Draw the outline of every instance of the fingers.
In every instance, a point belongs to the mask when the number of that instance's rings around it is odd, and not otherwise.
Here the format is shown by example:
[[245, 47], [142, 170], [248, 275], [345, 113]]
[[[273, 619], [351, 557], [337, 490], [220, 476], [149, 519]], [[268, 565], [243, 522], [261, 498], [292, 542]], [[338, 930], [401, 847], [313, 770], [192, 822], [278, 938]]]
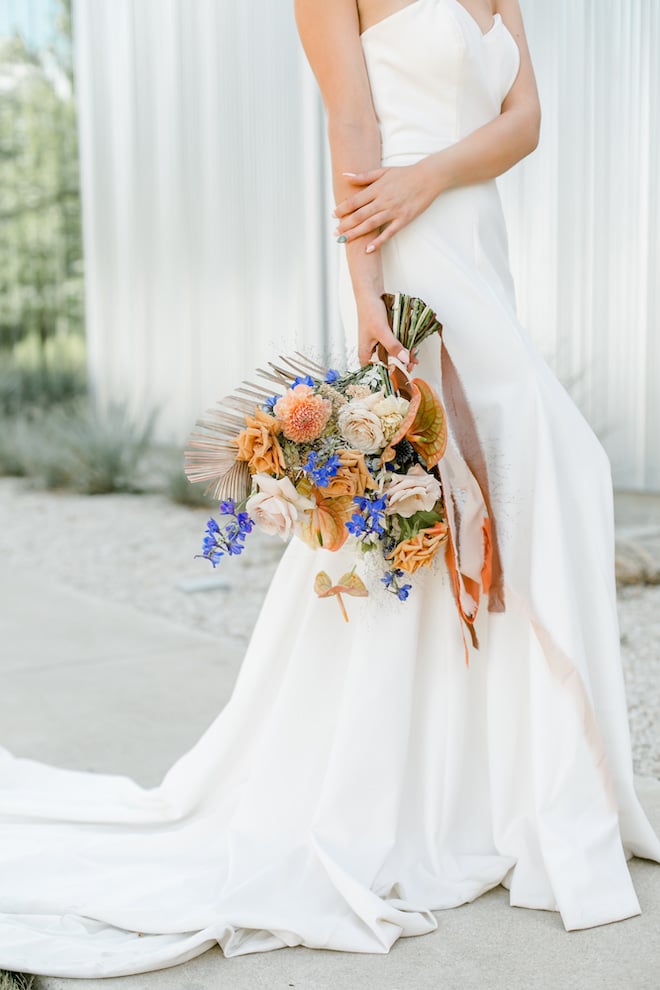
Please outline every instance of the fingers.
[[348, 178], [350, 182], [356, 185], [365, 185], [370, 183], [381, 177], [385, 173], [385, 168], [378, 168], [367, 172], [357, 173], [343, 172], [342, 175]]
[[337, 225], [334, 232], [335, 236], [342, 234], [348, 235], [354, 228], [358, 224], [363, 222], [378, 212], [378, 208], [373, 200], [362, 207], [357, 209], [352, 214], [344, 216]]
[[384, 227], [384, 228], [376, 238], [367, 245], [365, 249], [366, 253], [372, 253], [377, 250], [391, 237], [399, 230], [402, 228], [403, 225], [400, 220], [394, 219]]
[[358, 357], [361, 367], [371, 362], [378, 362], [378, 357], [377, 350], [379, 342], [377, 338], [372, 336], [361, 341], [358, 348]]
[[400, 343], [397, 338], [392, 335], [388, 347], [385, 340], [381, 340], [374, 338], [360, 346], [358, 350], [358, 357], [361, 367], [371, 362], [377, 362], [380, 360], [377, 350], [378, 345], [382, 344], [389, 354], [397, 358], [406, 368], [408, 372], [412, 371], [419, 361], [416, 351], [408, 352]]
[[356, 174], [350, 173], [341, 173], [347, 176], [352, 183], [362, 187], [358, 192], [337, 204], [332, 215], [338, 219], [349, 214], [370, 202], [374, 197], [372, 191], [368, 187], [385, 173], [386, 169], [382, 168], [368, 172]]
[[383, 330], [379, 336], [379, 341], [385, 348], [388, 354], [398, 359], [402, 364], [407, 365], [411, 363], [411, 356], [407, 349], [405, 349], [395, 335], [389, 330]]
[[348, 216], [372, 202], [374, 198], [373, 192], [368, 187], [349, 197], [338, 204], [333, 212], [333, 216], [340, 220], [344, 217]]
[[389, 222], [390, 219], [388, 211], [380, 211], [372, 215], [354, 227], [340, 234], [343, 239], [340, 243], [345, 243], [365, 235], [379, 230], [382, 225]]

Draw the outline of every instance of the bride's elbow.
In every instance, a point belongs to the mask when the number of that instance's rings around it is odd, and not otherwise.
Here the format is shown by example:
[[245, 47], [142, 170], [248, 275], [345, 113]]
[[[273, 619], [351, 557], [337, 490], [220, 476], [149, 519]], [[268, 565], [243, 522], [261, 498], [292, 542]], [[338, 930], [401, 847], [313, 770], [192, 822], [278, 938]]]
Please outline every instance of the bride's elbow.
[[540, 107], [530, 109], [526, 112], [520, 127], [520, 139], [523, 151], [523, 157], [532, 153], [538, 146], [540, 142], [541, 126], [541, 114]]
[[539, 100], [518, 100], [507, 105], [507, 100], [503, 105], [502, 112], [507, 115], [510, 122], [509, 132], [511, 140], [512, 150], [515, 146], [515, 153], [518, 161], [531, 153], [539, 146], [541, 129], [541, 110]]
[[531, 141], [530, 151], [536, 150], [540, 142], [541, 128], [541, 113], [540, 109], [533, 115], [533, 118], [530, 124], [530, 143]]

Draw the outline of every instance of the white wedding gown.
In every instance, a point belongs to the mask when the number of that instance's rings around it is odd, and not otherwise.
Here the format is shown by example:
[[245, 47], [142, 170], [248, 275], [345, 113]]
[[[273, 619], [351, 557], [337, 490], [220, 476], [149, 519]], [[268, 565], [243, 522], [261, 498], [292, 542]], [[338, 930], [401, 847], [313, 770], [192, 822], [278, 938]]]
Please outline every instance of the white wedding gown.
[[[144, 788], [126, 776], [69, 771], [0, 751], [0, 968], [73, 977], [134, 974], [180, 963], [219, 943], [227, 957], [296, 945], [357, 952], [385, 953], [400, 936], [423, 935], [444, 925], [441, 911], [470, 901], [501, 882], [512, 905], [559, 912], [566, 930], [588, 928], [641, 913], [626, 860], [635, 855], [660, 862], [660, 846], [634, 791], [615, 594], [612, 488], [609, 460], [599, 441], [516, 317], [503, 214], [494, 180], [448, 191], [382, 248], [386, 288], [422, 296], [445, 324], [444, 342], [463, 382], [485, 452], [504, 575], [505, 611], [488, 611], [484, 597], [476, 622], [480, 645], [465, 665], [461, 626], [445, 566], [417, 573], [410, 600], [403, 604], [385, 592], [347, 602], [352, 621], [345, 624], [335, 603], [315, 597], [312, 577], [322, 568], [336, 578], [352, 563], [351, 551], [314, 552], [297, 540], [288, 547], [268, 593], [229, 702], [193, 748], [174, 763], [158, 787]], [[458, 0], [418, 0], [363, 33], [363, 46], [382, 132], [384, 164], [403, 165], [450, 144], [496, 116], [518, 69], [518, 48], [498, 14], [485, 35]], [[442, 389], [437, 337], [422, 345], [418, 373]], [[346, 333], [354, 340], [355, 315], [346, 267], [342, 267], [341, 296]]]

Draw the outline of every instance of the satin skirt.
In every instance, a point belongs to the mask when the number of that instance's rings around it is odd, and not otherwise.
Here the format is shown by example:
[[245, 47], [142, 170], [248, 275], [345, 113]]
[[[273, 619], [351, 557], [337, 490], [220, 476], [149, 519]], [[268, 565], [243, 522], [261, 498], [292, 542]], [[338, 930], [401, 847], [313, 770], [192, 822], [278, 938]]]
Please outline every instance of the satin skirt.
[[[447, 570], [441, 561], [415, 575], [413, 594], [404, 604], [376, 586], [368, 599], [349, 599], [347, 624], [333, 600], [318, 600], [311, 586], [319, 569], [337, 578], [355, 562], [350, 547], [335, 554], [291, 542], [271, 583], [229, 701], [195, 745], [171, 767], [158, 787], [144, 788], [127, 776], [65, 770], [0, 750], [0, 967], [53, 976], [98, 977], [134, 974], [182, 963], [218, 943], [227, 957], [294, 946], [385, 954], [399, 937], [422, 935], [442, 927], [442, 911], [473, 900], [499, 883], [508, 889], [510, 905], [558, 912], [567, 931], [614, 922], [642, 913], [626, 861], [634, 855], [660, 862], [660, 843], [635, 795], [616, 606], [612, 479], [604, 448], [517, 318], [501, 205], [494, 181], [447, 192], [382, 248], [386, 290], [417, 294], [431, 304], [444, 324], [444, 342], [465, 388], [485, 454], [504, 574], [505, 612], [490, 612], [483, 597], [476, 622], [479, 645], [465, 664], [462, 632]], [[442, 391], [437, 338], [423, 343], [417, 373]], [[340, 296], [347, 341], [355, 340], [355, 309], [345, 261], [341, 261]]]

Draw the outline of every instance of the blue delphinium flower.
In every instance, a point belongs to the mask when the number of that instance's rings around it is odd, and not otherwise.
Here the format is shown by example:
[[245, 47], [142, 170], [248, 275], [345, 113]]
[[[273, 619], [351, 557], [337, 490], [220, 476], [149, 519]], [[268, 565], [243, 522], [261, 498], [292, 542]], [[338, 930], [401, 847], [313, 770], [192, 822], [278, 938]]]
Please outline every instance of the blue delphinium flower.
[[313, 378], [309, 374], [302, 376], [297, 376], [294, 380], [290, 387], [292, 388], [299, 384], [305, 384], [312, 387], [316, 384]]
[[359, 537], [366, 533], [366, 521], [364, 516], [360, 513], [354, 513], [350, 520], [346, 521], [345, 525], [351, 535]]
[[302, 465], [302, 469], [314, 484], [321, 488], [326, 487], [329, 483], [331, 478], [335, 477], [340, 465], [340, 460], [339, 455], [333, 454], [319, 465], [319, 456], [317, 451], [311, 450], [308, 455], [307, 461]]
[[278, 393], [265, 399], [263, 403], [263, 408], [267, 411], [272, 413], [276, 403], [281, 397]]
[[387, 590], [396, 595], [399, 601], [406, 601], [412, 588], [412, 584], [399, 584], [400, 580], [404, 575], [403, 569], [395, 568], [388, 571], [381, 580]]
[[245, 510], [237, 512], [234, 500], [230, 499], [219, 503], [219, 511], [227, 520], [222, 526], [212, 517], [208, 520], [202, 544], [202, 553], [194, 556], [208, 559], [215, 568], [223, 556], [239, 555], [243, 551], [245, 538], [253, 529], [254, 523]]
[[345, 523], [350, 534], [359, 538], [365, 546], [386, 538], [386, 531], [384, 523], [384, 512], [386, 504], [386, 495], [380, 497], [356, 496], [352, 499], [357, 505], [360, 511], [353, 514], [352, 518]]
[[324, 381], [327, 384], [331, 384], [338, 380], [341, 376], [338, 370], [333, 369], [329, 369], [326, 374]]

